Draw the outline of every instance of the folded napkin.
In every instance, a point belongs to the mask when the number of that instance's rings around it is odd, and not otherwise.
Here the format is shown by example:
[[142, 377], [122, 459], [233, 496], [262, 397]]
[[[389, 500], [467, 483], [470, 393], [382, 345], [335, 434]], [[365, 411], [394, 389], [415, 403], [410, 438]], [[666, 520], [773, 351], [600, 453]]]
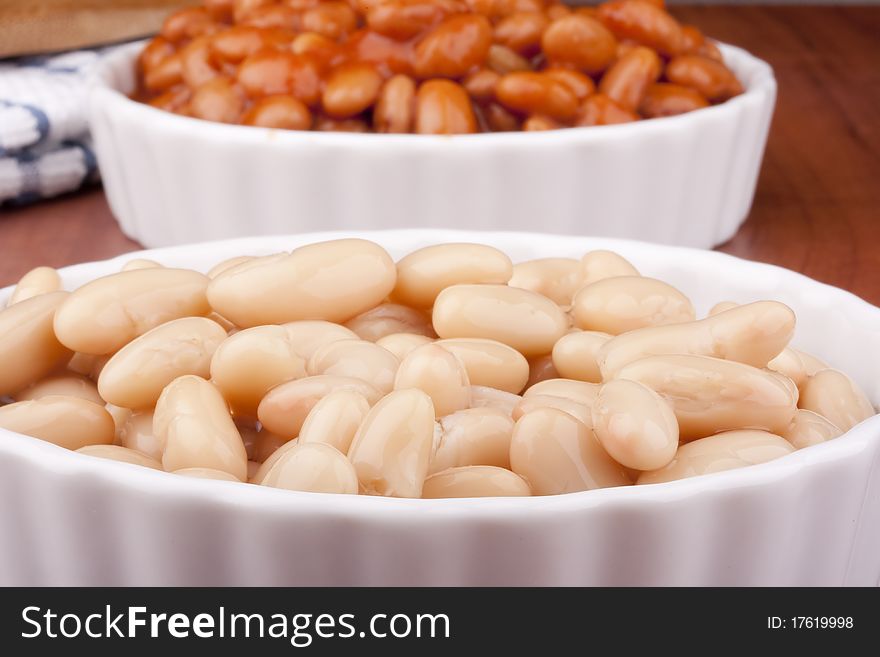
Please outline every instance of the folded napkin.
[[0, 61], [0, 204], [22, 204], [76, 190], [87, 183], [97, 181], [98, 174], [87, 126], [86, 101], [88, 81], [102, 60], [119, 47], [115, 46], [52, 55], [30, 56]]

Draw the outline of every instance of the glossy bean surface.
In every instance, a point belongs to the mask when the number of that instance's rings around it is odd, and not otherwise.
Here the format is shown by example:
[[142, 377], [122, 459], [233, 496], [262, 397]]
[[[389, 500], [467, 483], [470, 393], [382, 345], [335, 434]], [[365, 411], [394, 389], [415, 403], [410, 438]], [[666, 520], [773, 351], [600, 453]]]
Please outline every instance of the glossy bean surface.
[[415, 388], [391, 392], [372, 408], [355, 437], [348, 454], [357, 474], [361, 492], [373, 495], [399, 497], [420, 497], [429, 466], [433, 442], [435, 413], [430, 396]]
[[476, 337], [496, 340], [512, 347], [527, 357], [549, 353], [556, 341], [564, 334], [568, 327], [567, 319], [558, 306], [545, 297], [527, 290], [498, 285], [456, 285], [445, 289], [437, 298], [433, 310], [433, 325], [439, 336], [443, 338]]
[[57, 309], [62, 305], [68, 296], [67, 292], [54, 292], [41, 295], [19, 302], [0, 311], [0, 361], [3, 365], [0, 369], [0, 395], [13, 394], [38, 381], [72, 357], [72, 353], [56, 336], [53, 325]]
[[737, 362], [701, 356], [675, 355], [649, 357], [638, 360], [621, 369], [616, 377], [640, 382], [670, 402], [679, 424], [681, 438], [687, 441], [725, 431], [739, 429], [759, 429], [779, 434], [789, 425], [797, 410], [798, 390], [790, 380], [770, 372]]
[[510, 462], [512, 471], [523, 477], [530, 485], [533, 495], [553, 495], [614, 486], [626, 485], [630, 483], [621, 466], [612, 460], [599, 443], [592, 431], [585, 425], [566, 413], [555, 409], [545, 408], [534, 410], [520, 418], [516, 423], [511, 440]]
[[225, 271], [212, 280], [207, 289], [207, 296], [213, 309], [239, 326], [246, 327], [303, 320], [345, 321], [378, 304], [394, 287], [396, 276], [395, 265], [383, 248], [366, 240], [342, 239], [300, 247], [291, 253], [267, 259], [257, 258]]
[[166, 322], [183, 317], [207, 315], [211, 309], [206, 296], [209, 279], [201, 273], [185, 269], [153, 268], [122, 272], [103, 277], [86, 284], [69, 295], [57, 310], [54, 320], [54, 330], [59, 340], [70, 349], [83, 353], [100, 355], [114, 353], [133, 339]]
[[464, 466], [444, 470], [428, 477], [424, 483], [422, 497], [426, 499], [447, 498], [501, 497], [515, 497], [532, 495], [527, 482], [521, 477], [507, 469], [490, 466]]
[[[611, 0], [594, 7], [576, 7], [546, 0], [348, 0], [238, 0], [233, 7], [217, 5], [227, 0], [203, 0], [204, 7], [188, 7], [169, 16], [165, 30], [145, 45], [137, 61], [135, 99], [165, 111], [199, 119], [269, 129], [448, 135], [509, 131], [539, 132], [577, 127], [607, 125], [675, 115], [721, 103], [744, 90], [714, 42], [693, 26], [683, 25], [661, 3], [648, 0]], [[668, 61], [671, 73], [657, 82]]]
[[738, 430], [723, 433], [691, 442], [680, 447], [671, 463], [661, 469], [641, 474], [638, 479], [637, 484], [662, 483], [697, 476], [768, 462], [794, 452], [794, 447], [782, 437], [764, 431], [754, 430]]
[[156, 405], [153, 421], [154, 434], [163, 446], [162, 462], [165, 469], [171, 471], [197, 467], [219, 470], [243, 481], [247, 475], [247, 454], [240, 435], [230, 415], [228, 406], [217, 388], [203, 378], [187, 374], [175, 380], [165, 388]]
[[113, 443], [115, 436], [115, 425], [113, 419], [103, 406], [77, 397], [61, 396], [47, 396], [39, 399], [17, 402], [0, 407], [0, 428], [34, 437], [68, 449], [75, 450], [88, 445], [108, 445]]

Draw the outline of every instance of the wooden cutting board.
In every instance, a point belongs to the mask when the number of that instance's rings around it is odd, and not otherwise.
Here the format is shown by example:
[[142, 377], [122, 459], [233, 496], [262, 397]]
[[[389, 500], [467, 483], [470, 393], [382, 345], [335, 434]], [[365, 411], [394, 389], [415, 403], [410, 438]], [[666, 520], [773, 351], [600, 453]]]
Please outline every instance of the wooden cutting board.
[[199, 0], [0, 0], [0, 57], [59, 51], [100, 45], [137, 38], [155, 33], [166, 16], [178, 7], [199, 4]]

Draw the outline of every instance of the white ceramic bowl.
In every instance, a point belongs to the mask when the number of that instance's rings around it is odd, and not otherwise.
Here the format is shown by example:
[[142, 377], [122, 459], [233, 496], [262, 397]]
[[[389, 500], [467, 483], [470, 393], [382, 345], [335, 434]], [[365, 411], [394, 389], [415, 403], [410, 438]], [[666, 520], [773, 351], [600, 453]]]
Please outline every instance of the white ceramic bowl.
[[[455, 500], [415, 500], [301, 493], [235, 483], [191, 479], [80, 455], [32, 438], [0, 430], [0, 584], [9, 585], [647, 585], [876, 585], [880, 576], [880, 418], [866, 420], [844, 436], [763, 465], [658, 485], [607, 489], [550, 497]], [[578, 256], [593, 248], [611, 248], [631, 259], [642, 272], [670, 281], [691, 296], [701, 314], [718, 300], [778, 299], [791, 305], [798, 313], [797, 344], [850, 374], [878, 405], [880, 395], [880, 311], [850, 294], [777, 267], [746, 262], [723, 254], [633, 242], [520, 233], [467, 233], [452, 231], [391, 231], [357, 234], [384, 244], [395, 258], [429, 243], [469, 240], [495, 245], [517, 260], [546, 256]], [[264, 254], [339, 235], [315, 234], [288, 237], [254, 238], [145, 252], [143, 256], [169, 264], [206, 269], [221, 259], [245, 253]], [[68, 288], [119, 269], [133, 253], [112, 260], [70, 267], [61, 272]]]
[[109, 60], [99, 75], [90, 98], [90, 120], [97, 156], [112, 210], [126, 234], [151, 247], [242, 236], [323, 230], [434, 227], [479, 230], [539, 230], [551, 233], [622, 237], [708, 248], [730, 239], [746, 216], [751, 204], [775, 100], [776, 84], [769, 66], [737, 47], [721, 46], [725, 59], [746, 86], [746, 93], [721, 105], [680, 116], [622, 125], [532, 133], [502, 133], [456, 136], [392, 135], [298, 132], [225, 125], [178, 116], [127, 99], [134, 86], [134, 60], [142, 45], [133, 44]]

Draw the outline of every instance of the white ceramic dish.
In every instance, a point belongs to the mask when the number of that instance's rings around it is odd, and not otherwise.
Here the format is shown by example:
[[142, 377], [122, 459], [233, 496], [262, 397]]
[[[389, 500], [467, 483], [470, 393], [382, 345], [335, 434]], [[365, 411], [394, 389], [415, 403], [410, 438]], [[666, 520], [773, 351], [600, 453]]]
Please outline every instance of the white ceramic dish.
[[112, 210], [126, 234], [151, 247], [259, 234], [275, 234], [316, 230], [439, 227], [476, 230], [537, 230], [553, 233], [622, 237], [708, 248], [732, 237], [750, 209], [775, 100], [776, 85], [770, 66], [738, 48], [721, 45], [726, 60], [748, 89], [745, 94], [721, 105], [677, 117], [621, 125], [532, 133], [500, 133], [446, 137], [281, 131], [220, 124], [178, 116], [127, 99], [134, 86], [134, 60], [142, 45], [135, 43], [110, 59], [99, 74], [90, 99], [90, 122], [105, 187]]
[[[301, 493], [233, 483], [191, 479], [80, 455], [32, 438], [0, 430], [0, 585], [42, 585], [876, 585], [880, 576], [880, 418], [870, 418], [840, 438], [763, 465], [659, 485], [608, 489], [551, 497], [456, 500], [414, 500]], [[740, 302], [772, 297], [792, 305], [799, 317], [796, 344], [852, 375], [877, 405], [880, 400], [880, 311], [850, 294], [780, 268], [748, 262], [717, 253], [623, 241], [516, 233], [465, 233], [457, 231], [392, 231], [358, 234], [384, 244], [395, 258], [430, 243], [470, 240], [496, 245], [517, 260], [546, 256], [576, 256], [595, 248], [612, 248], [632, 260], [643, 272], [672, 282], [692, 297], [700, 314], [721, 298]], [[206, 269], [221, 259], [244, 253], [265, 254], [340, 235], [309, 235], [246, 239], [150, 251], [142, 255], [166, 264]], [[61, 272], [68, 289], [116, 270], [135, 253], [112, 260], [70, 267]], [[0, 290], [0, 304], [11, 290]]]

